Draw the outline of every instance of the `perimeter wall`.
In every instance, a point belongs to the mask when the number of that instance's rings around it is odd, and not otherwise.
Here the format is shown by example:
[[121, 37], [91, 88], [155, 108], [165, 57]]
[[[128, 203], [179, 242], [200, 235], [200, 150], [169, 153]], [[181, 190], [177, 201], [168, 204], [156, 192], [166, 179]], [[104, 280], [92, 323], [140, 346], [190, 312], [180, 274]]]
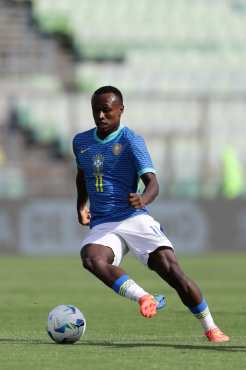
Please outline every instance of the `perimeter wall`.
[[[77, 223], [74, 199], [57, 199], [42, 198], [34, 200], [6, 201], [0, 201], [0, 253], [9, 254], [43, 255], [68, 254], [79, 254], [81, 241], [88, 231], [88, 227], [82, 227]], [[157, 218], [164, 227], [165, 232], [175, 246], [177, 253], [197, 253], [209, 251], [232, 250], [246, 250], [246, 200], [198, 200], [194, 201], [188, 200], [167, 200], [157, 202], [150, 207], [152, 215]]]

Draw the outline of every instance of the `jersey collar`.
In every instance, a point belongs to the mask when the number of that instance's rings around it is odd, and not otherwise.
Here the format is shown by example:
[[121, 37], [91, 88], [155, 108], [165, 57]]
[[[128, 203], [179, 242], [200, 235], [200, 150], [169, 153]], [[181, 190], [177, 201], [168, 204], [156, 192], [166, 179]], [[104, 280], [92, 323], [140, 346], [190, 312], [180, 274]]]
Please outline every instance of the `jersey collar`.
[[94, 139], [99, 142], [102, 143], [107, 143], [111, 141], [117, 137], [123, 128], [123, 127], [121, 124], [118, 129], [110, 134], [104, 139], [101, 139], [98, 137], [96, 127], [94, 130]]

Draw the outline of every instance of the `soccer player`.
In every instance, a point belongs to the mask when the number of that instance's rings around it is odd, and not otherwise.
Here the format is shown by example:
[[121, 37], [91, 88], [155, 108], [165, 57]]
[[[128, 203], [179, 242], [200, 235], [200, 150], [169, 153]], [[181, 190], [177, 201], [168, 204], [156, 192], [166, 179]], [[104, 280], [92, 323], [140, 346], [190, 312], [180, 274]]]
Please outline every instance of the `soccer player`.
[[[222, 332], [214, 322], [206, 301], [197, 285], [185, 275], [180, 266], [175, 255], [173, 246], [164, 233], [159, 223], [151, 217], [146, 208], [158, 195], [159, 187], [151, 159], [143, 138], [128, 128], [121, 126], [120, 121], [124, 109], [122, 93], [116, 88], [111, 86], [103, 86], [94, 92], [91, 99], [92, 111], [96, 127], [76, 135], [73, 141], [73, 148], [77, 163], [78, 170], [76, 180], [78, 197], [77, 202], [78, 219], [81, 224], [90, 226], [89, 233], [83, 241], [81, 252], [81, 257], [84, 267], [117, 293], [137, 302], [140, 306], [140, 311], [143, 316], [149, 318], [153, 317], [159, 309], [165, 305], [165, 296], [154, 296], [147, 292], [132, 279], [127, 274], [119, 265], [125, 254], [129, 251], [140, 261], [154, 271], [175, 290], [183, 303], [200, 322], [207, 338], [212, 342], [226, 342], [230, 339]], [[145, 188], [142, 194], [137, 192], [139, 177], [143, 181]], [[90, 208], [86, 207], [89, 200]]]

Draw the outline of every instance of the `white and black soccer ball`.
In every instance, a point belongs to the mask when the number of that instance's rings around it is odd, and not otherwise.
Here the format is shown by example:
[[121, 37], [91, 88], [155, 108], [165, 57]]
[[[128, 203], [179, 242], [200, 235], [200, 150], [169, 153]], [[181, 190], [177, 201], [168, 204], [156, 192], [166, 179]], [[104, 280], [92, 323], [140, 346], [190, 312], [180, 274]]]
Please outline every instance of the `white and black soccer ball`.
[[81, 336], [85, 333], [86, 325], [86, 321], [84, 316], [78, 308], [73, 305], [60, 305], [51, 310], [48, 316], [47, 331], [51, 339], [57, 343], [74, 343], [79, 340]]

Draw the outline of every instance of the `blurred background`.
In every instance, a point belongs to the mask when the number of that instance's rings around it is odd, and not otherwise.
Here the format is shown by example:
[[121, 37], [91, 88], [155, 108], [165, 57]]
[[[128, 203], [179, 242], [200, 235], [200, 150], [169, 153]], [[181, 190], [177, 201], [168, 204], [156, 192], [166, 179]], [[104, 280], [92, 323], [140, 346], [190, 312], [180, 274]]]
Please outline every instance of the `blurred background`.
[[75, 181], [76, 166], [73, 158], [71, 142], [75, 133], [86, 130], [94, 125], [90, 104], [91, 93], [100, 86], [108, 84], [118, 87], [125, 97], [125, 111], [122, 122], [144, 136], [157, 169], [160, 186], [160, 198], [149, 208], [165, 227], [167, 234], [180, 252], [199, 252], [213, 250], [246, 250], [246, 189], [245, 176], [246, 152], [246, 0], [240, 0], [60, 0], [0, 0], [0, 238], [0, 252], [7, 254], [78, 254], [80, 243], [86, 231], [77, 224]]

